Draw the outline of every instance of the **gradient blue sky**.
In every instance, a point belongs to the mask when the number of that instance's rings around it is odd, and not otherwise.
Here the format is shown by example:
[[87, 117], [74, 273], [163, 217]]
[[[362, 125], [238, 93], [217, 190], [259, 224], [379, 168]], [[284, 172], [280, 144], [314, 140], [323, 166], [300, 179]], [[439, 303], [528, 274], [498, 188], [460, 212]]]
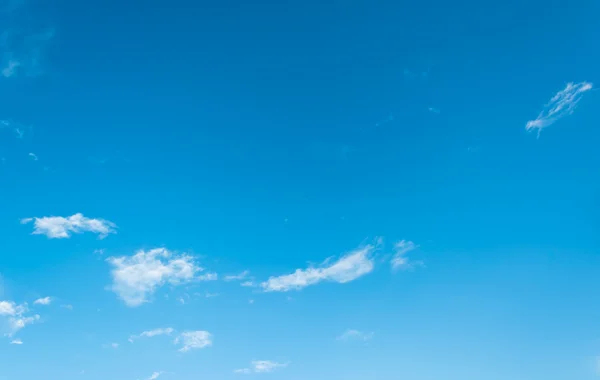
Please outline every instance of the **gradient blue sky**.
[[600, 377], [600, 264], [599, 248], [600, 140], [596, 85], [600, 82], [599, 1], [408, 2], [376, 1], [160, 1], [140, 2], [3, 0], [0, 15], [0, 379], [177, 380], [259, 378], [284, 379], [538, 380], [593, 379]]

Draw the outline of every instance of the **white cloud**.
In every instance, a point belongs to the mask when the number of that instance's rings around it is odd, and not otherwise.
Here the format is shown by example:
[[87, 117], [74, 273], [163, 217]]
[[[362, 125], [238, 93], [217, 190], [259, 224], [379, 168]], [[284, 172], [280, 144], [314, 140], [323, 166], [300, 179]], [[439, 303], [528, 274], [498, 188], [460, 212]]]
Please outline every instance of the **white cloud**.
[[111, 345], [110, 345], [113, 349], [117, 349], [119, 347], [119, 343], [111, 343]]
[[228, 282], [235, 281], [240, 281], [246, 279], [250, 272], [247, 270], [240, 273], [241, 274], [233, 275], [228, 275], [224, 277], [224, 281]]
[[193, 349], [200, 349], [208, 347], [212, 345], [212, 334], [206, 331], [187, 331], [182, 333], [175, 339], [174, 343], [183, 346], [178, 350], [181, 352], [187, 352]]
[[159, 378], [163, 373], [164, 372], [155, 372], [146, 380], [155, 380]]
[[115, 229], [116, 225], [112, 222], [100, 219], [93, 219], [85, 217], [80, 213], [67, 217], [54, 217], [56, 216], [27, 218], [21, 220], [21, 224], [27, 224], [34, 221], [34, 229], [33, 234], [40, 234], [45, 235], [49, 238], [69, 238], [72, 233], [78, 233], [89, 232], [98, 234], [99, 238], [103, 238], [112, 233], [116, 233]]
[[234, 373], [242, 374], [259, 373], [268, 373], [272, 372], [278, 368], [282, 368], [287, 367], [290, 363], [279, 363], [272, 361], [265, 360], [263, 361], [252, 361], [250, 367], [241, 369], [234, 370]]
[[255, 287], [257, 286], [255, 282], [251, 281], [245, 281], [240, 284], [240, 286], [245, 287]]
[[367, 341], [373, 338], [374, 334], [373, 332], [367, 333], [356, 330], [349, 329], [337, 338], [337, 340], [345, 341], [356, 340]]
[[132, 342], [137, 339], [142, 338], [149, 338], [162, 335], [170, 335], [175, 331], [172, 327], [169, 327], [165, 328], [159, 328], [147, 331], [145, 331], [138, 335], [134, 335], [130, 336], [129, 341]]
[[216, 274], [209, 273], [205, 275], [197, 276], [195, 275], [205, 269], [196, 265], [192, 256], [184, 254], [178, 255], [164, 248], [157, 248], [148, 251], [140, 250], [133, 256], [111, 257], [106, 260], [113, 267], [111, 274], [113, 282], [110, 288], [124, 301], [127, 306], [136, 307], [148, 301], [148, 297], [154, 293], [158, 288], [166, 284], [174, 286], [195, 281], [205, 281], [217, 279]]
[[20, 330], [30, 324], [34, 323], [39, 320], [40, 320], [40, 316], [38, 314], [28, 317], [23, 316], [11, 317], [8, 320], [8, 331], [4, 334], [10, 337], [12, 336]]
[[261, 283], [261, 287], [267, 292], [284, 292], [292, 290], [299, 290], [305, 287], [316, 284], [323, 281], [342, 283], [346, 283], [352, 281], [369, 273], [374, 269], [374, 261], [372, 257], [377, 246], [372, 245], [368, 245], [357, 249], [345, 255], [331, 264], [328, 259], [318, 267], [310, 267], [306, 269], [297, 269], [294, 273], [286, 275], [274, 277], [270, 277], [267, 281]]
[[73, 306], [69, 304], [65, 304], [61, 305], [61, 307], [66, 309], [69, 310], [73, 310]]
[[593, 85], [588, 82], [583, 82], [577, 83], [569, 82], [565, 88], [554, 95], [549, 102], [545, 105], [543, 109], [536, 119], [528, 121], [525, 129], [529, 131], [537, 129], [539, 135], [543, 129], [549, 126], [561, 118], [568, 115], [572, 114], [581, 98], [584, 93], [592, 89]]
[[16, 340], [12, 340], [10, 343], [10, 344], [17, 345], [21, 345], [23, 344], [22, 340], [18, 339], [14, 339]]
[[414, 250], [419, 247], [411, 241], [401, 240], [394, 245], [394, 254], [390, 262], [392, 269], [397, 270], [404, 268], [407, 269], [412, 267], [412, 264], [406, 256], [407, 253]]
[[38, 161], [38, 158], [36, 154], [32, 153], [28, 153], [28, 155], [32, 160], [37, 161]]
[[[17, 314], [22, 314], [25, 310], [24, 311], [24, 306], [19, 306], [14, 303], [15, 302], [9, 301], [0, 301], [0, 316], [13, 316]], [[20, 312], [19, 308], [21, 308]]]
[[52, 297], [45, 297], [43, 298], [35, 299], [34, 304], [39, 305], [50, 305], [52, 301], [51, 298]]

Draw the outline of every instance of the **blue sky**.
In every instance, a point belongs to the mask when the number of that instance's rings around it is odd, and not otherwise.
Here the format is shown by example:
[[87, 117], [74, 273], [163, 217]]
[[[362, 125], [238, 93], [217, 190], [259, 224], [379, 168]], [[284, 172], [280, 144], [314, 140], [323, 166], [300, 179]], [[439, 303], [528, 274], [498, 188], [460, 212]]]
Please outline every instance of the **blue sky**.
[[3, 0], [0, 4], [0, 289], [0, 379], [226, 380], [244, 378], [301, 379], [525, 380], [594, 379], [600, 376], [600, 264], [598, 232], [600, 142], [597, 87], [600, 63], [597, 1], [462, 2], [316, 2], [170, 1], [132, 2]]

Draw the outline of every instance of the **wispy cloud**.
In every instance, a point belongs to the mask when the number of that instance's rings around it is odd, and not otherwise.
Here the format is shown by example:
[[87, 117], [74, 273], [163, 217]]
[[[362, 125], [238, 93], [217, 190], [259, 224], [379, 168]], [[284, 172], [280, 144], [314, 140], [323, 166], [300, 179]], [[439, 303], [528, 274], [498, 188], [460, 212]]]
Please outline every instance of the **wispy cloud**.
[[211, 273], [196, 275], [205, 270], [196, 264], [192, 256], [185, 254], [177, 254], [164, 248], [158, 248], [147, 251], [139, 250], [134, 256], [111, 257], [106, 260], [113, 267], [111, 274], [113, 282], [110, 288], [115, 293], [124, 301], [127, 306], [135, 307], [147, 302], [149, 297], [160, 287], [166, 284], [175, 286], [194, 281], [204, 281], [215, 280], [218, 275]]
[[52, 301], [51, 297], [43, 297], [45, 298], [40, 298], [35, 300], [34, 303], [36, 305], [50, 305]]
[[128, 341], [132, 343], [136, 340], [142, 338], [150, 338], [163, 335], [170, 335], [175, 331], [172, 327], [168, 327], [166, 328], [159, 328], [143, 332], [138, 335], [131, 335], [128, 340]]
[[28, 155], [32, 160], [37, 161], [39, 160], [38, 156], [36, 154], [32, 153], [28, 153]]
[[410, 262], [406, 255], [410, 252], [419, 247], [411, 241], [402, 240], [395, 243], [394, 248], [394, 253], [390, 262], [393, 270], [406, 269], [412, 268], [415, 263]]
[[91, 232], [99, 235], [99, 238], [103, 238], [113, 233], [116, 233], [116, 225], [109, 221], [101, 219], [94, 219], [85, 217], [80, 213], [67, 217], [55, 217], [57, 216], [26, 218], [21, 220], [22, 224], [34, 223], [34, 229], [33, 234], [45, 235], [49, 238], [70, 238], [73, 233], [78, 233]]
[[43, 62], [47, 48], [55, 34], [54, 28], [37, 23], [27, 1], [10, 1], [0, 5], [0, 48], [0, 75], [5, 78], [12, 78], [20, 75], [35, 76], [43, 72]]
[[356, 330], [350, 329], [344, 332], [344, 333], [337, 337], [337, 340], [344, 341], [358, 340], [361, 341], [367, 341], [372, 339], [374, 335], [375, 334], [371, 332], [367, 333]]
[[27, 326], [40, 320], [40, 316], [36, 314], [32, 315], [28, 315], [29, 309], [27, 303], [17, 304], [13, 301], [0, 301], [0, 315], [5, 321], [3, 329], [3, 334], [6, 336], [11, 337], [20, 330]]
[[159, 378], [163, 373], [162, 371], [160, 372], [153, 372], [153, 374], [146, 380], [155, 380]]
[[14, 339], [16, 340], [12, 340], [10, 343], [10, 344], [17, 345], [21, 345], [23, 344], [22, 340], [18, 339]]
[[236, 275], [228, 275], [224, 276], [224, 281], [228, 282], [235, 281], [239, 281], [243, 280], [247, 278], [250, 272], [247, 270], [244, 271]]
[[346, 283], [357, 279], [371, 272], [374, 268], [373, 254], [376, 249], [376, 245], [367, 245], [348, 253], [335, 261], [327, 260], [317, 267], [310, 267], [306, 269], [297, 269], [294, 273], [270, 278], [261, 284], [264, 291], [269, 292], [284, 292], [292, 290], [298, 290], [324, 281], [340, 283]]
[[536, 119], [528, 121], [526, 125], [526, 130], [531, 131], [537, 129], [538, 137], [543, 129], [551, 125], [561, 118], [573, 113], [584, 93], [591, 90], [593, 86], [592, 83], [584, 82], [586, 81], [578, 83], [569, 82], [564, 89], [555, 94], [545, 106]]
[[175, 339], [174, 343], [183, 346], [178, 350], [181, 352], [187, 352], [193, 349], [200, 349], [208, 347], [212, 345], [212, 334], [206, 331], [187, 331], [182, 333]]
[[290, 362], [284, 363], [280, 363], [272, 361], [266, 360], [259, 361], [252, 361], [250, 367], [241, 369], [234, 370], [234, 373], [240, 374], [263, 373], [269, 373], [274, 371], [279, 368], [283, 368], [288, 366]]

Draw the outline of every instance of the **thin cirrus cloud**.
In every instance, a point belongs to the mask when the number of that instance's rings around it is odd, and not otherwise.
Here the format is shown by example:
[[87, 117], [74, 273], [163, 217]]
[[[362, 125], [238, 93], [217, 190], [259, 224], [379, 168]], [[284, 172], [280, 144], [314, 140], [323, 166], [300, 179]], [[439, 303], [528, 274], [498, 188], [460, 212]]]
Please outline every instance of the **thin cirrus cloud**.
[[110, 257], [106, 261], [113, 267], [111, 271], [112, 283], [110, 288], [128, 307], [137, 307], [149, 301], [149, 297], [154, 294], [157, 289], [167, 284], [175, 286], [196, 281], [208, 281], [217, 279], [217, 273], [198, 274], [206, 270], [196, 264], [192, 256], [185, 254], [177, 254], [164, 248], [156, 248], [148, 251], [140, 250], [132, 256]]
[[374, 335], [375, 334], [371, 332], [367, 333], [357, 330], [351, 329], [348, 330], [347, 330], [339, 336], [338, 335], [337, 340], [346, 342], [349, 341], [367, 341], [372, 339]]
[[310, 267], [306, 269], [298, 269], [293, 273], [280, 276], [272, 277], [260, 284], [265, 292], [285, 292], [293, 290], [297, 290], [326, 281], [328, 282], [343, 283], [350, 282], [372, 272], [374, 268], [374, 264], [373, 255], [376, 249], [376, 245], [367, 245], [348, 253], [332, 263], [328, 259], [318, 267]]
[[394, 253], [390, 262], [391, 266], [393, 270], [408, 269], [412, 268], [416, 264], [408, 260], [407, 254], [412, 251], [419, 247], [413, 241], [402, 240], [395, 243], [394, 248]]
[[224, 281], [228, 282], [235, 281], [240, 281], [245, 280], [248, 276], [250, 272], [247, 270], [244, 271], [236, 275], [228, 275], [224, 276]]
[[136, 340], [142, 338], [150, 338], [163, 335], [170, 335], [175, 331], [172, 327], [168, 327], [166, 328], [159, 328], [151, 330], [145, 331], [137, 335], [131, 335], [128, 340], [132, 343]]
[[288, 366], [290, 362], [284, 363], [280, 363], [272, 361], [266, 360], [261, 360], [259, 361], [252, 361], [250, 367], [234, 370], [234, 373], [240, 374], [263, 373], [269, 373], [274, 371], [279, 368], [283, 368]]
[[577, 83], [569, 82], [564, 89], [556, 93], [544, 107], [536, 119], [528, 121], [526, 125], [526, 130], [530, 131], [537, 130], [539, 136], [542, 130], [543, 129], [551, 125], [560, 119], [573, 113], [584, 93], [591, 90], [593, 87], [592, 83], [587, 82], [583, 82]]
[[101, 239], [111, 234], [116, 233], [116, 225], [109, 221], [101, 219], [86, 218], [82, 213], [78, 213], [71, 216], [65, 217], [55, 216], [43, 217], [25, 218], [21, 220], [21, 224], [28, 224], [33, 222], [34, 230], [32, 234], [37, 235], [44, 235], [51, 239], [58, 239], [69, 238], [74, 234], [80, 234], [86, 232], [97, 234]]
[[212, 345], [212, 334], [207, 331], [197, 330], [199, 331], [187, 331], [183, 332], [175, 339], [174, 344], [182, 346], [178, 351], [184, 353], [194, 349], [201, 349], [209, 347]]

